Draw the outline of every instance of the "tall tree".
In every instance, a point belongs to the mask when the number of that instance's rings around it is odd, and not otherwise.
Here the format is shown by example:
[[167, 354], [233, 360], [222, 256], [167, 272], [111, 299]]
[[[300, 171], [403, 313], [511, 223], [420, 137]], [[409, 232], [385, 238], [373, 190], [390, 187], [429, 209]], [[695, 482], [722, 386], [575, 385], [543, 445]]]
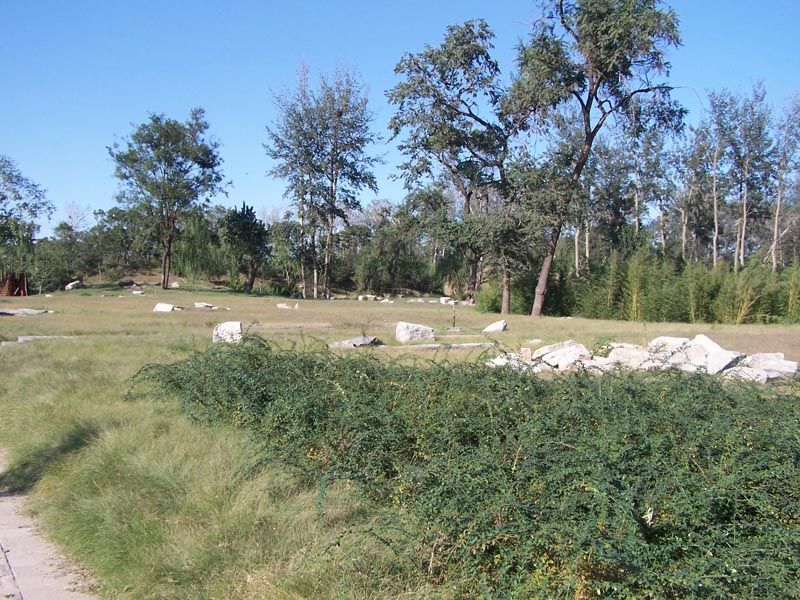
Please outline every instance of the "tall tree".
[[[649, 109], [656, 123], [667, 124], [681, 118], [683, 113], [669, 98], [670, 87], [655, 78], [667, 74], [669, 65], [665, 57], [666, 48], [679, 43], [676, 15], [671, 9], [662, 9], [659, 0], [549, 0], [545, 3], [543, 17], [536, 22], [529, 42], [520, 45], [518, 57], [519, 75], [513, 85], [510, 104], [515, 111], [529, 110], [544, 123], [555, 112], [574, 106], [578, 116], [581, 135], [571, 159], [570, 183], [576, 188], [597, 136], [611, 116], [624, 114], [632, 101], [640, 96], [650, 96]], [[568, 212], [567, 202], [571, 195], [565, 196], [562, 208], [551, 221], [543, 260], [536, 287], [532, 315], [540, 315], [544, 304], [549, 275]]]
[[179, 224], [196, 205], [207, 202], [214, 195], [225, 190], [226, 185], [223, 180], [218, 142], [206, 138], [208, 127], [203, 109], [195, 108], [184, 123], [160, 114], [151, 114], [148, 121], [138, 126], [122, 147], [117, 143], [107, 149], [115, 163], [115, 175], [131, 193], [123, 196], [129, 203], [141, 206], [149, 215], [155, 224], [162, 251], [161, 264], [161, 288], [168, 288], [171, 268], [172, 250]]
[[270, 172], [287, 181], [286, 194], [294, 200], [303, 228], [308, 223], [319, 222], [324, 230], [323, 259], [323, 295], [330, 298], [331, 264], [334, 248], [334, 232], [337, 222], [346, 220], [348, 210], [360, 208], [358, 195], [364, 188], [377, 192], [377, 183], [372, 170], [380, 159], [369, 154], [368, 147], [378, 140], [370, 128], [372, 116], [367, 107], [367, 96], [359, 79], [350, 72], [338, 70], [332, 78], [322, 76], [317, 90], [308, 89], [307, 70], [302, 70], [297, 92], [277, 97], [278, 117], [273, 125], [267, 127], [266, 152], [277, 164]]
[[247, 274], [243, 289], [245, 293], [251, 293], [256, 278], [263, 263], [269, 257], [271, 250], [270, 243], [270, 233], [268, 227], [260, 220], [256, 216], [253, 208], [243, 203], [241, 209], [232, 209], [226, 216], [224, 220], [224, 238], [228, 246], [233, 252], [236, 258]]
[[734, 268], [743, 267], [747, 253], [748, 239], [750, 232], [749, 224], [752, 217], [758, 218], [767, 215], [764, 204], [768, 198], [773, 166], [773, 141], [771, 137], [771, 112], [766, 102], [766, 90], [759, 82], [753, 88], [751, 96], [747, 97], [733, 94], [726, 90], [711, 93], [710, 98], [712, 117], [721, 139], [729, 170], [729, 175], [737, 191], [739, 210], [736, 244], [734, 256]]
[[772, 264], [772, 270], [776, 272], [778, 265], [778, 250], [781, 238], [781, 212], [784, 202], [784, 197], [789, 183], [788, 178], [800, 167], [800, 95], [794, 97], [791, 103], [784, 112], [777, 127], [776, 136], [776, 144], [777, 162], [775, 166], [775, 184], [776, 196], [773, 223], [772, 241], [769, 252]]
[[[481, 218], [480, 212], [492, 204], [491, 198], [499, 196], [502, 205], [509, 205], [513, 200], [508, 175], [512, 139], [519, 131], [522, 120], [517, 114], [502, 109], [506, 91], [501, 82], [499, 65], [491, 56], [493, 34], [486, 21], [476, 20], [448, 27], [442, 44], [436, 47], [427, 46], [421, 53], [405, 55], [394, 69], [404, 79], [386, 94], [389, 102], [397, 106], [389, 125], [394, 137], [406, 133], [399, 147], [408, 159], [401, 167], [408, 187], [413, 187], [423, 179], [443, 173], [447, 181], [461, 196], [463, 214], [460, 219], [465, 225]], [[478, 266], [487, 249], [478, 242], [466, 248], [469, 265], [468, 294], [476, 291]], [[503, 279], [507, 281], [510, 274], [506, 272]]]

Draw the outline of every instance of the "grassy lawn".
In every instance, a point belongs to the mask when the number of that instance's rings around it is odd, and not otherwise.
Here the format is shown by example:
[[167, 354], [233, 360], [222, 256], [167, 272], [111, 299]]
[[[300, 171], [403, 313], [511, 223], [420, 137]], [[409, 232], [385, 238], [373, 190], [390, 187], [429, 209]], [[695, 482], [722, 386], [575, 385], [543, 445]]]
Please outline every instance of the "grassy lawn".
[[[350, 301], [300, 301], [298, 310], [277, 309], [281, 298], [249, 297], [211, 290], [147, 290], [144, 296], [132, 296], [110, 287], [44, 297], [0, 298], [0, 308], [45, 308], [55, 313], [26, 317], [0, 317], [0, 340], [14, 340], [19, 335], [76, 336], [0, 348], [0, 444], [9, 450], [10, 468], [1, 477], [6, 486], [31, 493], [31, 509], [39, 515], [45, 531], [69, 555], [95, 572], [101, 596], [132, 598], [421, 598], [450, 595], [447, 589], [430, 587], [418, 577], [416, 557], [399, 557], [363, 532], [382, 519], [380, 509], [357, 499], [345, 484], [334, 488], [324, 498], [277, 466], [259, 463], [257, 449], [243, 431], [196, 425], [181, 415], [176, 405], [145, 395], [126, 396], [131, 377], [145, 364], [175, 361], [209, 345], [214, 324], [233, 319], [253, 324], [250, 332], [281, 344], [311, 347], [365, 333], [394, 347], [394, 323], [404, 320], [433, 326], [440, 334], [453, 324], [453, 307], [437, 304], [385, 304]], [[782, 351], [792, 360], [800, 359], [800, 326], [741, 326], [608, 322], [579, 319], [532, 318], [509, 316], [509, 331], [494, 337], [502, 347], [513, 350], [534, 337], [546, 343], [572, 338], [591, 346], [604, 341], [645, 342], [658, 335], [692, 336], [704, 332], [724, 347], [749, 353]], [[483, 341], [482, 328], [500, 317], [457, 305], [454, 324], [462, 331], [441, 341]], [[196, 300], [221, 306], [220, 311], [151, 312], [156, 301], [191, 307]], [[455, 361], [477, 359], [479, 352], [441, 351], [421, 355]], [[395, 357], [399, 351], [390, 347], [379, 351]]]

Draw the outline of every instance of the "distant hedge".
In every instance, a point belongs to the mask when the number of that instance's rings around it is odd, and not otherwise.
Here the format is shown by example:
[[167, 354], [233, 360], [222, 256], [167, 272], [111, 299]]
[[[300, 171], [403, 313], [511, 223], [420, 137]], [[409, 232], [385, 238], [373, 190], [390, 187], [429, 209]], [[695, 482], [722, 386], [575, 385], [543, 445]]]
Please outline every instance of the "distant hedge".
[[238, 346], [216, 346], [176, 364], [149, 367], [140, 375], [181, 399], [186, 414], [203, 421], [232, 423], [249, 431], [271, 460], [279, 460], [320, 485], [347, 479], [372, 500], [396, 507], [398, 512], [419, 525], [417, 538], [404, 540], [426, 578], [456, 586], [465, 597], [800, 598], [800, 397], [796, 383], [782, 389], [724, 385], [714, 378], [673, 372], [650, 374], [617, 373], [598, 377], [580, 373], [547, 381], [514, 371], [471, 364], [419, 367], [380, 361], [368, 355], [341, 356], [280, 349], [252, 341]]

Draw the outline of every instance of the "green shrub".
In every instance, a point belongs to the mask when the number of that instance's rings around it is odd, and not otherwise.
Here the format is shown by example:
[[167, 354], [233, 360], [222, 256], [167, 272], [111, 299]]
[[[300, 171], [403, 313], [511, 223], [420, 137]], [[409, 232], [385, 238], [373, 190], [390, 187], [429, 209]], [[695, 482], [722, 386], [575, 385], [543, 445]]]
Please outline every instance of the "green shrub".
[[463, 364], [419, 368], [398, 362], [384, 363], [369, 355], [340, 357], [327, 353], [302, 353], [253, 342], [233, 347], [214, 347], [177, 364], [149, 367], [140, 376], [181, 399], [185, 412], [196, 420], [230, 422], [249, 431], [269, 459], [278, 459], [323, 488], [336, 480], [350, 481], [364, 494], [417, 524], [406, 537], [398, 554], [418, 553], [421, 572], [432, 581], [457, 585], [464, 597], [580, 597], [661, 598], [798, 597], [800, 538], [800, 464], [796, 437], [800, 414], [796, 385], [783, 395], [770, 389], [722, 385], [712, 377], [671, 372], [653, 375], [617, 374], [595, 377], [579, 373], [546, 381], [516, 371]]

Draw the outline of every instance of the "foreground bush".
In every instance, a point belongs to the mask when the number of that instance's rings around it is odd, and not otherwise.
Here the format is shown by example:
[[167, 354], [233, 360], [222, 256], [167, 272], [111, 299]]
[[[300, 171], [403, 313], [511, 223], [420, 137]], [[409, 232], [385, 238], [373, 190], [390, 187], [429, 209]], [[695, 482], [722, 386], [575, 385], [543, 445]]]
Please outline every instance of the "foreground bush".
[[230, 422], [246, 429], [264, 449], [265, 458], [283, 462], [323, 487], [338, 479], [352, 482], [370, 499], [397, 508], [398, 522], [414, 523], [407, 536], [393, 539], [398, 555], [414, 554], [426, 578], [459, 586], [464, 596], [673, 598], [798, 597], [800, 542], [800, 411], [796, 387], [783, 393], [747, 387], [724, 387], [713, 378], [672, 373], [653, 375], [619, 374], [597, 378], [580, 374], [545, 382], [514, 371], [470, 365], [416, 367], [379, 361], [367, 355], [348, 357], [283, 350], [254, 342], [235, 347], [215, 347], [179, 363], [148, 368], [141, 375], [181, 398], [185, 412], [197, 420]]

